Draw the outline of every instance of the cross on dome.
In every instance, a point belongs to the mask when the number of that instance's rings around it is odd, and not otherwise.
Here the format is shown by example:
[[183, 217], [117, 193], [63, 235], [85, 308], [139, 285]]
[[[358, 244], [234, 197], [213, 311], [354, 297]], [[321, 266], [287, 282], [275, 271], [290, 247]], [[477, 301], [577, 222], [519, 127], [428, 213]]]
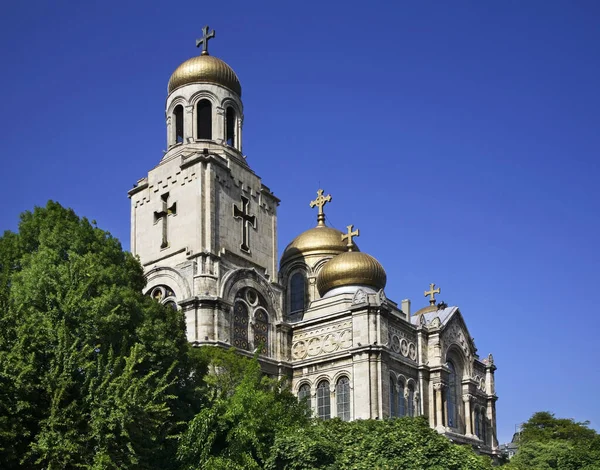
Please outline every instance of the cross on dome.
[[347, 228], [347, 233], [343, 235], [342, 236], [342, 241], [347, 240], [347, 245], [348, 251], [352, 251], [352, 249], [354, 245], [353, 241], [353, 237], [358, 237], [359, 235], [359, 230], [352, 231], [353, 227], [353, 225], [348, 225]]
[[202, 38], [196, 40], [196, 47], [198, 47], [202, 44], [202, 51], [201, 55], [209, 55], [208, 50], [208, 40], [215, 37], [215, 32], [214, 28], [213, 30], [209, 32], [209, 26], [207, 25], [202, 28], [203, 35]]
[[430, 301], [430, 305], [435, 305], [435, 294], [440, 294], [441, 290], [441, 288], [439, 288], [435, 289], [435, 283], [430, 283], [430, 289], [429, 291], [425, 291], [424, 294], [425, 297], [429, 296], [430, 298], [429, 303]]
[[310, 207], [313, 208], [316, 206], [318, 207], [318, 225], [321, 226], [325, 225], [325, 215], [323, 209], [327, 202], [331, 202], [332, 198], [331, 195], [323, 196], [324, 189], [319, 189], [317, 192], [317, 196], [316, 200], [310, 202]]

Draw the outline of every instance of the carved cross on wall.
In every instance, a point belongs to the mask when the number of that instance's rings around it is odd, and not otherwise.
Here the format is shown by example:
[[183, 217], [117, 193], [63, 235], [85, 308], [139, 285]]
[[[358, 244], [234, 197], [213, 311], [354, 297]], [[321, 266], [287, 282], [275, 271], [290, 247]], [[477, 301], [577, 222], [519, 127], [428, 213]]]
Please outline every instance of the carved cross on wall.
[[235, 203], [233, 206], [233, 214], [234, 218], [238, 218], [242, 220], [242, 242], [240, 246], [241, 250], [250, 253], [249, 240], [250, 226], [256, 229], [256, 216], [249, 213], [249, 206], [250, 200], [241, 195], [241, 203], [242, 207], [240, 209]]
[[165, 248], [169, 246], [168, 237], [168, 215], [176, 215], [176, 202], [174, 202], [169, 208], [168, 203], [169, 193], [166, 193], [161, 196], [162, 204], [162, 211], [154, 211], [154, 222], [155, 224], [162, 219], [162, 237], [161, 248]]

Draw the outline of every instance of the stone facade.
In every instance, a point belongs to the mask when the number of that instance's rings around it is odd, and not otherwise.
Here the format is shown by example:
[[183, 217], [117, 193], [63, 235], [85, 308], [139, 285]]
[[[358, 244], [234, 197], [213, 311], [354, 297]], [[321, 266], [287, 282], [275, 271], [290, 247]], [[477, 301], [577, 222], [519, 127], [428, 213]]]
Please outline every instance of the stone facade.
[[171, 307], [181, 309], [185, 315], [188, 339], [193, 345], [234, 346], [243, 354], [258, 352], [265, 373], [289, 379], [294, 392], [308, 399], [317, 416], [347, 419], [380, 419], [404, 415], [425, 415], [433, 428], [459, 442], [471, 444], [485, 453], [497, 454], [493, 356], [480, 360], [459, 308], [433, 305], [411, 315], [409, 302], [404, 300], [401, 307], [386, 297], [384, 292], [365, 285], [351, 285], [333, 289], [321, 298], [315, 284], [322, 267], [341, 251], [338, 247], [325, 246], [308, 249], [286, 249], [278, 271], [277, 240], [277, 209], [279, 201], [250, 168], [242, 152], [243, 105], [239, 94], [212, 78], [208, 81], [192, 81], [169, 92], [166, 104], [167, 151], [157, 166], [128, 193], [131, 200], [131, 250], [140, 257], [147, 279], [146, 293]]

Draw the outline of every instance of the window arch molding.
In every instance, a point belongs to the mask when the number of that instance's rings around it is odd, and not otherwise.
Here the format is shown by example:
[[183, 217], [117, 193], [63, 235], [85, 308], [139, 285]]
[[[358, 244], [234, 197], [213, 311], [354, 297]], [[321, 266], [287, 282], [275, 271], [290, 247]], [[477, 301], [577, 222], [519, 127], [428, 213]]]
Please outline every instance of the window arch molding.
[[266, 304], [265, 308], [269, 314], [271, 323], [282, 320], [278, 315], [278, 311], [275, 307], [275, 294], [268, 281], [255, 270], [251, 268], [241, 268], [229, 272], [223, 278], [222, 286], [219, 293], [220, 297], [224, 299], [228, 304], [233, 305], [237, 293], [242, 289], [246, 287], [251, 287], [261, 294]]
[[147, 283], [145, 288], [142, 294], [147, 295], [155, 287], [161, 285], [168, 285], [173, 291], [177, 299], [186, 299], [191, 297], [191, 290], [186, 279], [182, 277], [180, 273], [172, 268], [164, 267], [151, 269], [145, 276]]

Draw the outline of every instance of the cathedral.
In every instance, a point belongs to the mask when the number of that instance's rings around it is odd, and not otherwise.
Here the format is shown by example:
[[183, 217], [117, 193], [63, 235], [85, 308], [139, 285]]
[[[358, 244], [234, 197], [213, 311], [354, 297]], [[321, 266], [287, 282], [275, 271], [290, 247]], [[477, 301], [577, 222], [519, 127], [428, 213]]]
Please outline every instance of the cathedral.
[[323, 419], [378, 419], [424, 415], [432, 427], [455, 442], [471, 445], [481, 453], [498, 455], [493, 355], [481, 359], [459, 308], [435, 301], [440, 289], [431, 283], [425, 294], [430, 304], [412, 313], [409, 299], [397, 303], [385, 297], [386, 273], [379, 261], [357, 247], [358, 230], [349, 225], [345, 233], [326, 225], [325, 211], [332, 198], [320, 188], [310, 206], [316, 213], [316, 225], [290, 241], [278, 261], [277, 218], [278, 198], [255, 174], [242, 151], [243, 108], [241, 83], [230, 65], [208, 53], [208, 41], [216, 35], [205, 26], [202, 38], [195, 41], [202, 53], [183, 62], [170, 77], [165, 111], [168, 148], [159, 163], [127, 193], [131, 201], [131, 250], [142, 262], [147, 280], [146, 294], [166, 305], [184, 312], [188, 340], [195, 346], [235, 347], [241, 354], [257, 354], [265, 374], [289, 379], [293, 393], [307, 400], [315, 415]]

